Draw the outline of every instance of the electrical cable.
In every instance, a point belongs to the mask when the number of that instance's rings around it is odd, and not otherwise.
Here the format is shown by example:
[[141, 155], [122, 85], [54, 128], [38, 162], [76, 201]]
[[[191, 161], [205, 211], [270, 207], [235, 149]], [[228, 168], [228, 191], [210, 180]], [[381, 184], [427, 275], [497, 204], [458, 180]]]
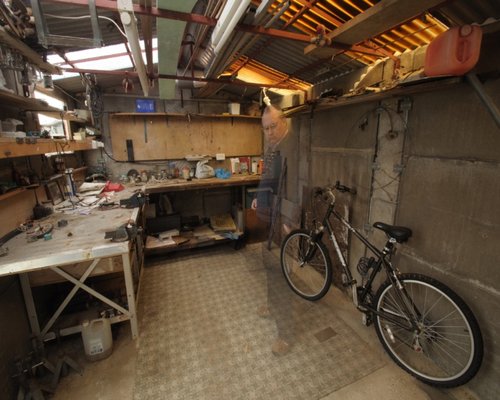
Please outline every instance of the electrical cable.
[[157, 160], [148, 162], [149, 161], [144, 161], [138, 162], [138, 161], [118, 160], [114, 159], [113, 156], [110, 155], [105, 148], [106, 147], [101, 147], [101, 149], [108, 158], [117, 163], [125, 163], [143, 165], [149, 165], [147, 166], [156, 165], [161, 165], [169, 161], [167, 160], [161, 161]]
[[[44, 13], [44, 15], [53, 18], [60, 19], [73, 20], [88, 19], [93, 18], [89, 15], [77, 16], [73, 17], [67, 16], [60, 16], [52, 14]], [[115, 26], [119, 31], [125, 38], [127, 37], [123, 30], [120, 27], [113, 19], [105, 16], [98, 16], [98, 18], [107, 20], [113, 23]]]
[[263, 101], [268, 107], [271, 106], [271, 101], [269, 97], [268, 97], [266, 92], [266, 88], [264, 88], [262, 89], [263, 93]]

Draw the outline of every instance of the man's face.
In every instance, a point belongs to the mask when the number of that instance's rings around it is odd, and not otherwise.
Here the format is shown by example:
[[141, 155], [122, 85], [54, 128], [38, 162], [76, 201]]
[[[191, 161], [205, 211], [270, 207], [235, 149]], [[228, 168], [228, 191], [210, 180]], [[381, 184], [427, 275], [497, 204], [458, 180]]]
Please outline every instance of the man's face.
[[270, 111], [265, 113], [262, 117], [262, 124], [264, 133], [270, 146], [275, 145], [280, 142], [282, 138], [286, 135], [287, 131], [287, 124], [285, 119], [281, 115], [279, 111], [275, 109], [271, 109]]

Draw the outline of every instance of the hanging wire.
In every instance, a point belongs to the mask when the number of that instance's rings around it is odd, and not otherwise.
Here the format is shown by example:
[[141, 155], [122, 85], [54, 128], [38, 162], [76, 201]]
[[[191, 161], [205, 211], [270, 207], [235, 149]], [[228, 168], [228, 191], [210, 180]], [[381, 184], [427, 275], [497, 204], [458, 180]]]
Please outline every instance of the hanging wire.
[[[44, 15], [52, 18], [70, 20], [75, 20], [88, 19], [93, 18], [89, 15], [77, 16], [73, 17], [67, 16], [60, 16], [52, 14], [45, 13]], [[107, 20], [114, 24], [115, 26], [119, 31], [125, 38], [127, 37], [123, 30], [120, 27], [113, 19], [106, 16], [98, 16], [98, 18]]]

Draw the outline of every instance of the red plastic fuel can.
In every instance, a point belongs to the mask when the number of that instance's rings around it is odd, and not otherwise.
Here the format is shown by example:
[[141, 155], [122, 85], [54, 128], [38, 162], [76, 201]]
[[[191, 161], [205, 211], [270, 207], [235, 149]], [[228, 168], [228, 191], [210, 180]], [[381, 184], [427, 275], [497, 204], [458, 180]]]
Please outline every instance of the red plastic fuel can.
[[479, 58], [482, 35], [482, 31], [480, 27], [475, 25], [466, 25], [459, 27], [454, 27], [436, 37], [427, 47], [424, 68], [425, 76], [452, 75], [458, 76], [463, 75], [472, 69], [476, 64]]

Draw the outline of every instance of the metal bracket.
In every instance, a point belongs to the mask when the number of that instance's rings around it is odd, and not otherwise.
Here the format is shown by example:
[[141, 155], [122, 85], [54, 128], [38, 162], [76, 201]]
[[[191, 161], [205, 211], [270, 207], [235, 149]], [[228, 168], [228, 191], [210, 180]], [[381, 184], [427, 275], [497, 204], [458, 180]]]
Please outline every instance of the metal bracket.
[[500, 127], [500, 112], [497, 106], [493, 100], [488, 94], [485, 90], [482, 84], [476, 74], [472, 73], [465, 74], [467, 80], [474, 89], [476, 93], [487, 109], [495, 121], [498, 127]]

